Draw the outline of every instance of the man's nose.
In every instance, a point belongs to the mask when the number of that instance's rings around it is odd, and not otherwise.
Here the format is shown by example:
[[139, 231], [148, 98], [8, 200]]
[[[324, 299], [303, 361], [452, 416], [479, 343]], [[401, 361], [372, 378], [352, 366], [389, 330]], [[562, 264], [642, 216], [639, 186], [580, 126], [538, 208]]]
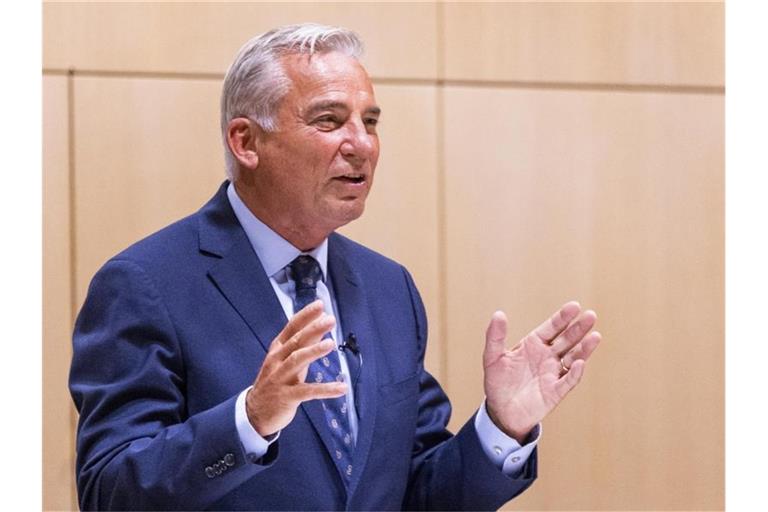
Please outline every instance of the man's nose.
[[340, 150], [342, 155], [354, 164], [359, 164], [374, 157], [378, 143], [376, 135], [368, 132], [362, 121], [359, 120], [354, 122], [350, 122], [348, 128], [348, 135], [341, 145]]

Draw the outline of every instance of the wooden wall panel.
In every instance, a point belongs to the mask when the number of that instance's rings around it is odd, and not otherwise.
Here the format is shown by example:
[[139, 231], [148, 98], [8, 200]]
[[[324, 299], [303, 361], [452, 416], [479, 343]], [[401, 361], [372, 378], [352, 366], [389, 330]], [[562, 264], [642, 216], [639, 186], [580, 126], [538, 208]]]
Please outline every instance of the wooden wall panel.
[[[365, 3], [211, 3], [180, 2], [176, 3], [123, 3], [43, 4], [43, 36], [44, 68], [156, 72], [217, 73], [224, 74], [228, 65], [242, 44], [255, 35], [279, 25], [309, 21], [350, 27], [362, 35], [367, 47], [365, 60], [372, 75], [382, 77], [436, 78], [437, 65], [436, 29], [437, 23], [434, 4], [383, 3], [374, 5]], [[397, 27], [396, 38], [392, 31], [380, 27]]]
[[[66, 388], [72, 316], [81, 303], [91, 276], [108, 257], [147, 234], [200, 207], [224, 178], [218, 123], [219, 79], [239, 46], [251, 36], [279, 24], [309, 20], [348, 26], [360, 32], [368, 47], [366, 61], [383, 108], [382, 156], [365, 216], [341, 231], [400, 261], [410, 268], [426, 302], [431, 332], [427, 364], [446, 386], [455, 406], [453, 427], [458, 428], [482, 401], [480, 356], [486, 323], [494, 309], [504, 308], [510, 316], [510, 339], [518, 339], [564, 301], [574, 297], [598, 311], [605, 340], [578, 391], [545, 421], [539, 480], [511, 509], [723, 509], [723, 94], [716, 94], [724, 84], [723, 3], [320, 3], [44, 3], [44, 69], [74, 69], [73, 134], [67, 131], [66, 77], [44, 77], [44, 508], [73, 508], [74, 414]], [[69, 184], [69, 136], [74, 146], [73, 182]], [[488, 81], [491, 87], [456, 87], [462, 81]], [[413, 82], [447, 78], [430, 86]], [[69, 226], [71, 188], [74, 224]], [[509, 82], [530, 82], [527, 90]]]
[[74, 410], [67, 386], [71, 348], [72, 310], [71, 306], [70, 205], [68, 100], [67, 77], [43, 77], [43, 337], [43, 490], [43, 510], [66, 510], [75, 506], [73, 487], [74, 463]]
[[75, 225], [77, 241], [76, 262], [77, 309], [82, 304], [91, 278], [107, 259], [135, 241], [196, 210], [213, 195], [225, 177], [218, 113], [219, 82], [212, 80], [179, 80], [83, 77], [74, 79], [75, 161]]
[[581, 2], [565, 3], [537, 2], [509, 3], [444, 3], [445, 79], [552, 82], [724, 86], [724, 5], [720, 3], [634, 2]]
[[442, 337], [439, 301], [442, 290], [439, 282], [438, 201], [438, 187], [436, 109], [436, 86], [409, 86], [375, 85], [377, 100], [383, 110], [380, 126], [381, 154], [373, 189], [366, 204], [366, 212], [361, 218], [340, 230], [344, 234], [404, 264], [412, 274], [425, 303], [429, 319], [429, 342], [426, 363], [428, 369], [437, 377], [441, 376], [441, 357]]
[[[723, 505], [723, 154], [723, 96], [575, 91], [491, 90], [447, 87], [445, 93], [445, 156], [447, 207], [447, 385], [456, 402], [456, 426], [472, 412], [482, 398], [480, 355], [485, 325], [494, 309], [505, 309], [510, 317], [510, 343], [516, 341], [566, 300], [574, 298], [597, 311], [605, 342], [587, 369], [584, 384], [544, 423], [540, 480], [511, 508], [550, 509], [721, 509]], [[465, 122], [480, 117], [483, 123]]]

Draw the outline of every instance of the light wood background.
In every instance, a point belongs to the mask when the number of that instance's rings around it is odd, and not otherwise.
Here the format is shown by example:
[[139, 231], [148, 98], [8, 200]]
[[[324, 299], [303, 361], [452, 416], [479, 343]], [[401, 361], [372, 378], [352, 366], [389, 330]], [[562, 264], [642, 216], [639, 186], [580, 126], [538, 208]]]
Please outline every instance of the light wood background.
[[366, 215], [342, 231], [410, 267], [425, 299], [431, 323], [428, 366], [440, 379], [454, 402], [453, 429], [461, 425], [483, 400], [480, 359], [485, 325], [495, 309], [508, 311], [512, 341], [518, 339], [564, 302], [573, 298], [597, 310], [604, 344], [589, 365], [582, 385], [544, 422], [539, 481], [506, 510], [718, 510], [724, 507], [724, 12], [722, 3], [430, 3], [214, 4], [46, 3], [43, 8], [44, 302], [44, 509], [76, 509], [73, 481], [75, 414], [66, 386], [71, 349], [71, 327], [93, 273], [111, 254], [204, 204], [224, 177], [218, 122], [218, 97], [224, 72], [239, 46], [253, 35], [280, 24], [310, 20], [357, 29], [367, 44], [366, 62], [382, 108], [382, 155]]

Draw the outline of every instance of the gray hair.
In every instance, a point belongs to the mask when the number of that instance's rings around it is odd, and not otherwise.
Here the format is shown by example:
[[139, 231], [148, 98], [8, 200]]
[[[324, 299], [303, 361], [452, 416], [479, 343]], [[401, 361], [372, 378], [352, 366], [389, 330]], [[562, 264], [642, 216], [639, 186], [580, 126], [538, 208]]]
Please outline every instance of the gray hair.
[[248, 117], [266, 131], [275, 131], [277, 127], [275, 118], [280, 102], [290, 89], [291, 83], [280, 61], [281, 57], [292, 54], [307, 54], [337, 52], [359, 59], [363, 52], [363, 43], [356, 33], [345, 28], [326, 26], [313, 23], [304, 23], [276, 28], [253, 38], [241, 47], [225, 76], [221, 98], [221, 128], [225, 151], [226, 171], [229, 178], [233, 179], [236, 161], [227, 144], [227, 126], [232, 119], [239, 117]]

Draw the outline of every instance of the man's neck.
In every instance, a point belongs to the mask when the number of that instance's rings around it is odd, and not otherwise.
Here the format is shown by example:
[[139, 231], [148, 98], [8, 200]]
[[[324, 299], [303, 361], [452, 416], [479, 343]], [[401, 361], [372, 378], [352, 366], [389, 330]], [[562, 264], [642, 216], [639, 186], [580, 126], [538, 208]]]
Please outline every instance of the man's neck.
[[272, 209], [263, 207], [263, 203], [253, 194], [250, 188], [234, 181], [235, 192], [252, 214], [276, 233], [303, 252], [308, 252], [319, 246], [332, 232], [311, 225], [302, 225], [286, 215], [275, 214]]

